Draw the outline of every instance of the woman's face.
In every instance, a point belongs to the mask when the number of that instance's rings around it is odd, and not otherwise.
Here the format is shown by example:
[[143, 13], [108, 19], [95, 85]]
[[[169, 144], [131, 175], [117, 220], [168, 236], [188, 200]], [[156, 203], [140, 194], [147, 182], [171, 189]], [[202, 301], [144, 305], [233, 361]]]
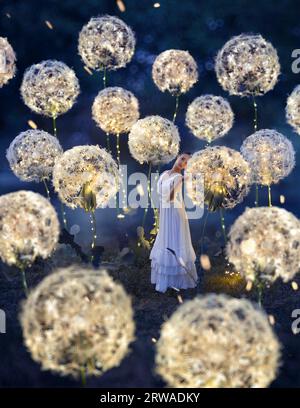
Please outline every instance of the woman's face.
[[190, 156], [189, 154], [182, 154], [177, 157], [175, 165], [181, 170], [184, 170], [186, 168], [188, 160], [189, 160]]

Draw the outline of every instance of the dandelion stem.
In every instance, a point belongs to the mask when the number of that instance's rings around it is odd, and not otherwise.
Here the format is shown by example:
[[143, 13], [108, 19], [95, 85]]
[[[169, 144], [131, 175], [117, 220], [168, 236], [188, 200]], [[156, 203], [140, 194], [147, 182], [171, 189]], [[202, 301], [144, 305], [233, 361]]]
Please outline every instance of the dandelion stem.
[[254, 132], [256, 132], [258, 127], [258, 119], [257, 104], [255, 98], [255, 97], [256, 96], [252, 95], [253, 106], [254, 110], [254, 117], [253, 122]]
[[52, 117], [53, 121], [53, 132], [55, 137], [57, 137], [57, 133], [56, 120], [55, 116]]
[[86, 385], [86, 371], [84, 367], [82, 367], [81, 370], [81, 379], [82, 387], [85, 387]]
[[50, 202], [50, 194], [49, 190], [46, 180], [45, 176], [44, 178], [43, 176], [42, 180], [45, 187], [46, 192], [47, 196], [47, 198]]
[[220, 215], [221, 227], [222, 231], [224, 240], [224, 244], [226, 244], [227, 239], [226, 236], [226, 232], [225, 221], [223, 213], [223, 210], [221, 206], [219, 211]]
[[176, 98], [175, 106], [175, 110], [173, 116], [173, 122], [174, 124], [177, 116], [179, 104], [179, 95], [177, 95]]
[[103, 72], [103, 88], [106, 88], [107, 84], [107, 72], [106, 67], [104, 67]]
[[110, 138], [109, 133], [106, 133], [106, 138], [107, 148], [108, 152], [111, 152], [110, 147]]
[[256, 182], [255, 189], [255, 206], [258, 207], [259, 203], [259, 192], [258, 185]]
[[208, 217], [209, 213], [208, 209], [205, 217], [202, 231], [201, 240], [201, 255], [203, 255], [204, 239], [204, 235], [206, 227]]
[[259, 307], [261, 307], [262, 309], [263, 293], [263, 284], [260, 282], [258, 282], [257, 287], [258, 299], [258, 303]]
[[93, 211], [90, 212], [91, 228], [92, 239], [91, 246], [91, 256], [90, 258], [92, 263], [94, 259], [94, 249], [96, 244], [97, 234], [96, 225], [96, 221], [95, 212]]
[[24, 291], [26, 297], [28, 297], [28, 287], [26, 277], [25, 270], [24, 266], [20, 266], [21, 277], [22, 279], [22, 283]]
[[66, 230], [68, 229], [67, 224], [66, 211], [65, 213], [64, 204], [61, 202], [60, 201], [61, 211], [63, 223], [63, 225]]
[[271, 185], [268, 185], [268, 203], [269, 207], [272, 207], [272, 202], [271, 189]]

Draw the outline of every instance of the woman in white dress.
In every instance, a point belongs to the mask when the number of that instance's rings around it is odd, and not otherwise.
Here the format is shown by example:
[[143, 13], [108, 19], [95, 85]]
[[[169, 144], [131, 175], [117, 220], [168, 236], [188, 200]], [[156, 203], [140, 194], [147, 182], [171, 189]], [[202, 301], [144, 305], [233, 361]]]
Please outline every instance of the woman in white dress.
[[181, 173], [185, 168], [190, 157], [190, 153], [184, 153], [179, 155], [172, 169], [166, 171], [162, 173], [158, 181], [158, 192], [160, 201], [159, 214], [159, 230], [154, 245], [150, 254], [151, 264], [151, 283], [156, 285], [155, 289], [160, 292], [164, 292], [170, 287], [181, 289], [194, 288], [197, 284], [197, 273], [195, 265], [196, 256], [192, 245], [188, 220], [184, 205], [182, 194], [182, 187], [183, 177]]

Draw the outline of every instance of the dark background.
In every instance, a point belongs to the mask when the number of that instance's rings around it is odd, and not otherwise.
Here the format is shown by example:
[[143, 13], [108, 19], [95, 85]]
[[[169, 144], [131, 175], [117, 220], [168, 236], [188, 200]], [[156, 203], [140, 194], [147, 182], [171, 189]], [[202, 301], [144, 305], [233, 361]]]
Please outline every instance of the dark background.
[[[299, 2], [290, 0], [273, 1], [269, 0], [194, 1], [190, 0], [181, 1], [161, 0], [159, 8], [153, 8], [155, 1], [135, 0], [123, 0], [127, 11], [121, 13], [115, 0], [66, 0], [60, 1], [42, 0], [18, 1], [0, 1], [0, 35], [8, 38], [17, 55], [17, 76], [0, 90], [0, 194], [11, 192], [24, 188], [44, 193], [43, 185], [20, 182], [10, 170], [4, 154], [11, 141], [22, 131], [28, 129], [27, 121], [31, 119], [42, 129], [52, 131], [51, 120], [32, 113], [22, 102], [19, 90], [24, 71], [28, 66], [46, 59], [56, 59], [64, 62], [75, 70], [80, 82], [81, 90], [77, 103], [69, 112], [57, 119], [58, 137], [64, 149], [83, 144], [95, 144], [106, 145], [105, 135], [91, 119], [91, 104], [102, 86], [101, 72], [90, 75], [85, 71], [77, 51], [78, 34], [82, 26], [93, 16], [108, 14], [119, 16], [135, 31], [137, 40], [136, 51], [132, 61], [123, 69], [108, 73], [108, 86], [123, 86], [136, 94], [140, 103], [141, 117], [152, 114], [157, 114], [172, 119], [175, 101], [170, 95], [161, 93], [155, 86], [151, 77], [151, 69], [154, 59], [160, 52], [171, 48], [188, 50], [197, 62], [199, 70], [199, 80], [189, 93], [182, 96], [177, 119], [182, 141], [182, 150], [196, 151], [204, 147], [204, 143], [191, 135], [184, 124], [185, 114], [188, 104], [199, 95], [209, 93], [225, 96], [230, 102], [235, 114], [235, 123], [231, 131], [216, 143], [239, 149], [244, 138], [253, 132], [253, 109], [251, 99], [228, 96], [218, 84], [214, 70], [214, 59], [217, 52], [230, 37], [246, 32], [259, 33], [273, 44], [277, 50], [281, 65], [281, 75], [275, 89], [258, 99], [258, 128], [274, 128], [288, 137], [295, 147], [297, 164], [290, 176], [272, 188], [274, 205], [279, 205], [279, 197], [282, 193], [286, 199], [284, 207], [300, 217], [299, 203], [300, 196], [298, 180], [299, 174], [299, 156], [300, 138], [285, 122], [285, 106], [287, 96], [299, 82], [299, 74], [294, 74], [291, 69], [292, 59], [291, 54], [294, 49], [300, 48], [300, 33]], [[106, 244], [126, 235], [134, 236], [136, 227], [141, 223], [141, 211], [118, 222], [114, 210], [97, 210], [98, 244]], [[89, 232], [87, 217], [81, 210], [67, 210], [69, 223], [79, 223], [81, 230], [79, 241], [83, 243]], [[128, 153], [127, 136], [122, 136], [121, 141], [122, 162], [128, 164], [130, 169], [147, 171], [146, 167], [138, 166]], [[227, 227], [247, 206], [252, 206], [254, 202], [253, 189], [244, 202], [225, 215]], [[212, 214], [208, 219], [208, 230], [213, 234], [219, 231], [219, 218]], [[202, 224], [201, 220], [190, 221], [194, 242], [199, 238]], [[57, 384], [46, 375], [43, 383], [43, 378], [32, 380], [31, 384]], [[13, 384], [12, 373], [2, 376], [3, 384]], [[267, 193], [264, 189], [260, 194], [260, 202], [267, 204]], [[47, 27], [45, 20], [52, 22], [53, 30]], [[300, 383], [286, 381], [290, 385], [294, 386]]]

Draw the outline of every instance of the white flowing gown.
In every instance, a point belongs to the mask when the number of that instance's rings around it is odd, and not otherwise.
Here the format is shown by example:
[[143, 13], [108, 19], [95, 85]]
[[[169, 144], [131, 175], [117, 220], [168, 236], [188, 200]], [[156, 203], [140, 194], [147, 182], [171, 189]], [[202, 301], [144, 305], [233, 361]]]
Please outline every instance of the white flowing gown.
[[[184, 205], [182, 194], [182, 175], [177, 173], [170, 174], [170, 171], [165, 171], [160, 177], [158, 181], [158, 192], [160, 201], [159, 216], [159, 230], [154, 245], [150, 254], [151, 264], [151, 283], [156, 285], [155, 289], [160, 292], [165, 292], [169, 286], [179, 289], [184, 289], [196, 287], [197, 282], [197, 273], [195, 265], [196, 256], [192, 245], [188, 220]], [[174, 200], [170, 201], [170, 192], [174, 187]], [[166, 248], [169, 248], [175, 252], [176, 256], [170, 251]]]

